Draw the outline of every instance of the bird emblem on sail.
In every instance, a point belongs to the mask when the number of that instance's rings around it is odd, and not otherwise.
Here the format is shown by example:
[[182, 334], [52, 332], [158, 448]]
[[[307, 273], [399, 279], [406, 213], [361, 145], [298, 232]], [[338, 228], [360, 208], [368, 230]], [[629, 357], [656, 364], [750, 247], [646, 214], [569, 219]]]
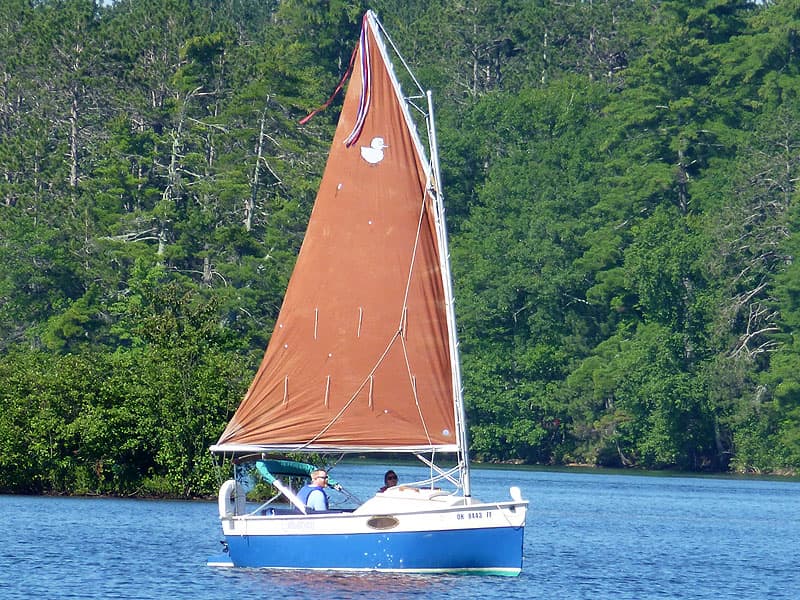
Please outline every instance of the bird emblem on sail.
[[374, 164], [380, 163], [384, 157], [384, 149], [389, 147], [384, 142], [384, 138], [380, 137], [374, 137], [369, 146], [361, 146], [361, 156], [367, 163]]

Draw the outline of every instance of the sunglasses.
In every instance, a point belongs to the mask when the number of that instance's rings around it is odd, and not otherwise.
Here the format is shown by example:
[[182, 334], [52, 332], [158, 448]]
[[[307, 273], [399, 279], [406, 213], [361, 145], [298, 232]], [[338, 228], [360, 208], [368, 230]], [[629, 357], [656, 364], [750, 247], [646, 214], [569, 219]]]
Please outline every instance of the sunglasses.
[[330, 477], [326, 476], [317, 476], [317, 479], [326, 479], [326, 480]]
[[397, 480], [397, 477], [395, 476], [390, 476], [386, 478], [388, 479], [386, 480]]

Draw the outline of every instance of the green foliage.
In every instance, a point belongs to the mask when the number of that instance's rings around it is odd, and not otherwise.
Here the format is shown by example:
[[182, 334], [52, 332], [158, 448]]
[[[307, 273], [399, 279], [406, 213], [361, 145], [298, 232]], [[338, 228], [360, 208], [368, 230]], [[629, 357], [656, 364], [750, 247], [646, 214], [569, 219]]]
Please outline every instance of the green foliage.
[[33, 350], [17, 350], [0, 360], [0, 373], [3, 383], [1, 437], [5, 442], [0, 470], [3, 491], [31, 491], [128, 494], [146, 492], [188, 497], [212, 493], [215, 481], [207, 448], [215, 441], [234, 407], [233, 400], [243, 394], [247, 373], [221, 330], [213, 306], [173, 283], [144, 289], [142, 296], [134, 297], [125, 318], [141, 324], [127, 344], [110, 353], [89, 352], [61, 355]]
[[[641, 325], [634, 331], [623, 333], [600, 344], [594, 356], [587, 359], [569, 378], [567, 383], [573, 394], [570, 407], [571, 419], [576, 431], [585, 441], [575, 449], [576, 457], [581, 462], [595, 462], [612, 466], [640, 465], [650, 468], [676, 467], [694, 470], [713, 466], [716, 459], [713, 444], [713, 416], [707, 413], [706, 392], [698, 384], [698, 380], [685, 373], [683, 338], [660, 325]], [[587, 423], [588, 415], [598, 415], [593, 423]]]
[[[800, 289], [797, 193], [800, 165], [798, 6], [796, 2], [606, 0], [572, 4], [435, 0], [399, 3], [380, 1], [372, 5], [423, 83], [435, 85], [472, 453], [478, 460], [760, 472], [795, 472], [800, 464]], [[208, 451], [235, 408], [269, 337], [311, 208], [336, 116], [336, 104], [301, 128], [296, 121], [327, 99], [349, 63], [365, 2], [132, 0], [107, 4], [84, 0], [7, 1], [0, 5], [0, 380], [0, 492], [200, 495], [211, 492], [215, 484]]]

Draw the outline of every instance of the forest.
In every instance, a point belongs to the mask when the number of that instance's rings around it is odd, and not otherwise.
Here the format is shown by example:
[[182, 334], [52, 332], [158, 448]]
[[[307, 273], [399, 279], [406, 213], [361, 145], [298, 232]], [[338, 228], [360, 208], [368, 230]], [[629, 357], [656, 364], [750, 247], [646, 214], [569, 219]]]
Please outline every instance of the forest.
[[472, 459], [484, 462], [795, 475], [800, 465], [800, 268], [793, 259], [800, 248], [800, 0], [372, 0], [1, 0], [0, 5], [0, 492], [200, 496], [214, 492], [217, 481], [208, 447], [216, 441], [254, 375], [277, 315], [323, 169], [341, 97], [303, 126], [298, 121], [330, 97], [346, 69], [365, 9], [375, 10], [399, 49], [436, 101]]

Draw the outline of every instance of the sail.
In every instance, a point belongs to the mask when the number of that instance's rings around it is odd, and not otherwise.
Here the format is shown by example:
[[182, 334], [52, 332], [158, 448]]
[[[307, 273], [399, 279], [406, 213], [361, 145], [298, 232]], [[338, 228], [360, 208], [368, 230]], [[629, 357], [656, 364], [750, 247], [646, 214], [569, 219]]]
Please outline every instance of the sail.
[[213, 450], [218, 452], [256, 450], [457, 451], [456, 415], [452, 363], [436, 215], [432, 172], [395, 76], [374, 15], [367, 13], [355, 57], [355, 65], [307, 231], [266, 353], [249, 390]]

